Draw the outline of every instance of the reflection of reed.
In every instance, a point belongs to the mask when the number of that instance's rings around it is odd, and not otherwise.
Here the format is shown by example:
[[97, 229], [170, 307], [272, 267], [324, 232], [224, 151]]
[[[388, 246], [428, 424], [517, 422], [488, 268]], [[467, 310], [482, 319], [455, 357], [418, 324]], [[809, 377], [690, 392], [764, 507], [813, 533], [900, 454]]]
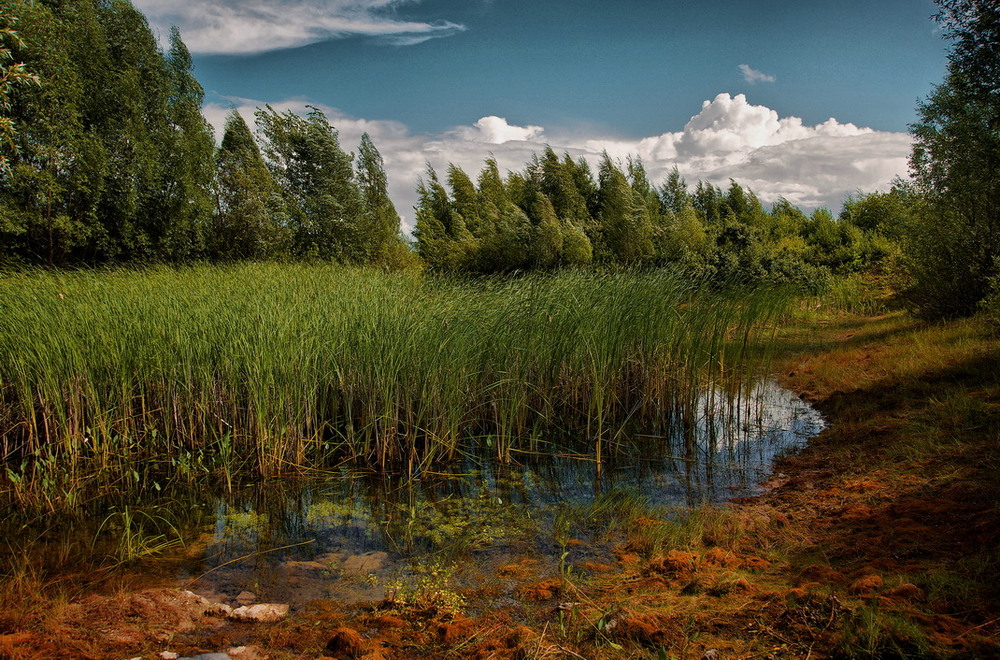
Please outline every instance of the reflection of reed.
[[[551, 527], [561, 520], [567, 525], [567, 511], [586, 511], [593, 517], [593, 506], [621, 506], [621, 494], [650, 505], [676, 504], [689, 507], [748, 493], [762, 480], [775, 456], [800, 446], [804, 439], [820, 430], [823, 423], [815, 411], [770, 381], [759, 382], [726, 405], [726, 397], [704, 395], [696, 425], [685, 428], [679, 418], [657, 431], [639, 434], [610, 457], [599, 474], [593, 457], [550, 446], [551, 451], [518, 453], [516, 462], [499, 462], [488, 452], [466, 451], [464, 461], [449, 471], [427, 472], [420, 480], [377, 473], [354, 474], [347, 470], [341, 478], [278, 482], [272, 487], [254, 489], [220, 507], [215, 545], [209, 550], [216, 562], [286, 543], [316, 539], [316, 544], [281, 555], [260, 555], [255, 565], [241, 568], [264, 576], [279, 562], [290, 558], [302, 560], [333, 551], [355, 554], [376, 550], [388, 551], [395, 557], [422, 556], [454, 556], [512, 543], [533, 544], [551, 536]], [[498, 538], [488, 537], [494, 528]], [[552, 551], [542, 543], [541, 551]]]

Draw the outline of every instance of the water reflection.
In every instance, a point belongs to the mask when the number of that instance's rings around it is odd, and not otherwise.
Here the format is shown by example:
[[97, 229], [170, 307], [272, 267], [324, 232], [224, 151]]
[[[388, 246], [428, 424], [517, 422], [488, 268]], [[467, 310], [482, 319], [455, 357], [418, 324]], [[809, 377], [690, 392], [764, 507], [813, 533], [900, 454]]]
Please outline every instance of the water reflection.
[[574, 550], [577, 559], [605, 559], [611, 550], [598, 544], [601, 511], [615, 512], [616, 497], [651, 506], [688, 506], [757, 494], [776, 457], [794, 451], [823, 428], [819, 413], [772, 381], [764, 381], [734, 400], [715, 391], [701, 398], [695, 423], [665, 422], [662, 428], [638, 430], [605, 446], [600, 463], [573, 441], [536, 454], [514, 454], [510, 464], [496, 464], [473, 449], [447, 473], [424, 473], [419, 480], [363, 474], [347, 469], [310, 480], [265, 484], [215, 504], [215, 527], [201, 536], [205, 558], [188, 568], [182, 579], [198, 578], [196, 588], [230, 598], [250, 590], [258, 597], [295, 603], [323, 597], [355, 602], [380, 598], [394, 581], [411, 579], [429, 567], [458, 564], [459, 580], [472, 582], [511, 558], [531, 554], [554, 565], [570, 536], [585, 541]]

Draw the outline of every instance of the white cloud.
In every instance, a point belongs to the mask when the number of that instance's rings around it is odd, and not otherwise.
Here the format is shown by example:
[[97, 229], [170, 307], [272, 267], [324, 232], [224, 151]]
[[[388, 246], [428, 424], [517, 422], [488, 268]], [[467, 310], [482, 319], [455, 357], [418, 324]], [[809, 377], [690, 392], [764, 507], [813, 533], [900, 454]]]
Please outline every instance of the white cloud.
[[543, 130], [541, 126], [518, 126], [509, 124], [506, 118], [494, 116], [481, 117], [472, 127], [460, 127], [451, 133], [455, 136], [464, 140], [498, 145], [514, 141], [541, 141]]
[[171, 24], [180, 27], [183, 39], [192, 52], [208, 54], [248, 54], [301, 46], [328, 39], [352, 35], [380, 37], [383, 42], [400, 46], [414, 45], [432, 38], [452, 35], [465, 30], [464, 26], [446, 21], [430, 23], [398, 20], [391, 15], [393, 9], [399, 5], [420, 0], [135, 0], [135, 4], [147, 17], [151, 24], [162, 36], [167, 34]]
[[[472, 125], [454, 128], [437, 135], [416, 135], [400, 122], [360, 119], [347, 116], [334, 108], [322, 107], [339, 133], [344, 150], [356, 150], [362, 133], [368, 132], [384, 158], [390, 185], [390, 195], [404, 220], [404, 228], [411, 231], [416, 184], [430, 163], [443, 177], [450, 162], [460, 166], [474, 179], [488, 156], [496, 159], [501, 171], [522, 169], [532, 156], [550, 145], [560, 155], [565, 152], [588, 159], [595, 168], [605, 149], [613, 158], [640, 155], [654, 184], [662, 182], [675, 165], [692, 186], [700, 179], [725, 187], [731, 178], [752, 189], [766, 203], [784, 197], [808, 212], [822, 205], [837, 211], [846, 196], [859, 190], [886, 189], [896, 175], [906, 175], [911, 142], [907, 133], [880, 132], [831, 119], [811, 127], [796, 117], [780, 117], [773, 109], [750, 104], [744, 95], [719, 94], [714, 100], [704, 102], [700, 112], [691, 118], [681, 131], [631, 140], [545, 131], [539, 126], [516, 126], [497, 116], [482, 117]], [[212, 104], [204, 112], [216, 128], [218, 139], [228, 108]], [[232, 99], [252, 125], [254, 108], [263, 102]], [[306, 101], [292, 100], [272, 105], [279, 110], [305, 111]]]
[[758, 71], [746, 64], [740, 64], [738, 68], [743, 75], [746, 82], [753, 84], [759, 82], [775, 82], [775, 76]]

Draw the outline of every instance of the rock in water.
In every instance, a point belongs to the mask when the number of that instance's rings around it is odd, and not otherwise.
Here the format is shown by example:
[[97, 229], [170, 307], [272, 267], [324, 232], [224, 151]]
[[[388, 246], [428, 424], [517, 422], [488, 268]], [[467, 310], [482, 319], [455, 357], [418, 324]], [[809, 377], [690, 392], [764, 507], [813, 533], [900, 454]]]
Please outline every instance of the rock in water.
[[344, 573], [354, 573], [365, 574], [375, 572], [381, 569], [388, 556], [385, 552], [374, 551], [358, 555], [351, 556], [345, 559], [341, 567]]

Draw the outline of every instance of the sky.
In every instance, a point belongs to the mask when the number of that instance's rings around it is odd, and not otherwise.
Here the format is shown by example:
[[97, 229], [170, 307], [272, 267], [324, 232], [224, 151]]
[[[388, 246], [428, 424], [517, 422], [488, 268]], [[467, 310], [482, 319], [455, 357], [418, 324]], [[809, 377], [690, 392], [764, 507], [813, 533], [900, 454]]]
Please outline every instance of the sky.
[[311, 104], [326, 112], [347, 151], [356, 151], [362, 132], [368, 132], [385, 159], [392, 197], [407, 229], [411, 229], [416, 185], [429, 164], [441, 173], [453, 162], [474, 176], [491, 154], [503, 169], [517, 170], [545, 146], [596, 162], [604, 150], [617, 159], [640, 155], [654, 183], [661, 182], [675, 165], [692, 185], [702, 179], [725, 187], [733, 178], [770, 203], [782, 196], [808, 211], [822, 206], [837, 211], [847, 194], [888, 188], [895, 175], [906, 175], [910, 141], [906, 127], [916, 119], [915, 107], [944, 76], [947, 44], [931, 19], [936, 7], [931, 0], [683, 0], [133, 0], [163, 39], [176, 24], [194, 57], [195, 74], [206, 90], [205, 113], [220, 137], [225, 115], [234, 107], [252, 121], [253, 109], [264, 104], [303, 112]]

